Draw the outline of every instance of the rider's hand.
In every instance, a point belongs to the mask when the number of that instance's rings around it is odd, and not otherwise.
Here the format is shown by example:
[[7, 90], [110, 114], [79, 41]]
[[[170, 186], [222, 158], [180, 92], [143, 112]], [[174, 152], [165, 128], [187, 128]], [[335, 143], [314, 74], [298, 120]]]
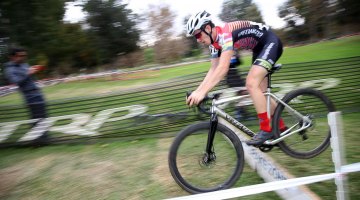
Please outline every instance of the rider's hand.
[[197, 105], [204, 99], [205, 95], [207, 94], [200, 91], [196, 90], [197, 91], [192, 92], [190, 96], [186, 98], [186, 104], [190, 106], [195, 105]]

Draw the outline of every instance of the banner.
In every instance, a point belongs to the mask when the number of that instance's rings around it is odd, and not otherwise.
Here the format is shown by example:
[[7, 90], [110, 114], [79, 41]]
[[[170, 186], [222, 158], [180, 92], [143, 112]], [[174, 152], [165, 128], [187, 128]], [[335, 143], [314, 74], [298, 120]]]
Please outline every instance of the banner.
[[[29, 119], [27, 108], [23, 105], [0, 105], [0, 146], [11, 145], [32, 140], [41, 135], [42, 131], [49, 131], [52, 142], [75, 140], [84, 140], [104, 138], [120, 138], [129, 139], [149, 137], [166, 137], [173, 136], [186, 126], [200, 120], [208, 120], [207, 116], [187, 107], [185, 103], [185, 95], [187, 91], [195, 90], [205, 76], [205, 73], [197, 73], [139, 88], [126, 90], [100, 96], [90, 96], [52, 101], [47, 101], [49, 117], [33, 126], [36, 121]], [[333, 101], [337, 110], [343, 113], [360, 111], [360, 86], [358, 82], [360, 75], [359, 65], [360, 57], [302, 63], [283, 64], [281, 70], [273, 74], [272, 79], [273, 92], [280, 97], [292, 90], [305, 87], [311, 87], [322, 91]], [[244, 122], [246, 126], [257, 124], [255, 109], [250, 103], [243, 104], [249, 116]], [[228, 88], [227, 81], [223, 80], [214, 90], [221, 90], [228, 95], [237, 95], [232, 88]], [[236, 115], [236, 105], [226, 105], [225, 112]], [[247, 75], [243, 70], [241, 75], [244, 79]]]

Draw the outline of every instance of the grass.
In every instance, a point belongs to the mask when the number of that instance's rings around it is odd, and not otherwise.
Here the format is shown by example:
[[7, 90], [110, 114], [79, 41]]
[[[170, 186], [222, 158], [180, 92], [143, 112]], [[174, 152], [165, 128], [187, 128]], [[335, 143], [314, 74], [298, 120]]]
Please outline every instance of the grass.
[[[188, 195], [173, 180], [168, 170], [167, 161], [168, 150], [173, 138], [152, 138], [143, 140], [125, 141], [101, 142], [94, 144], [55, 145], [42, 148], [17, 148], [1, 149], [0, 154], [0, 199], [6, 199], [139, 199], [160, 199]], [[304, 160], [294, 159], [275, 149], [269, 154], [296, 176], [300, 177], [334, 172], [334, 167], [331, 161], [330, 149], [314, 159]], [[348, 163], [360, 162], [360, 158], [357, 144], [360, 139], [359, 125], [355, 122], [360, 118], [359, 113], [345, 115], [343, 119], [346, 143], [345, 150]], [[335, 199], [336, 187], [333, 180], [310, 185], [311, 189], [317, 193], [322, 199], [327, 200]], [[257, 176], [256, 172], [245, 166], [244, 172], [235, 187], [263, 183], [262, 179]], [[351, 199], [360, 199], [360, 173], [349, 174], [349, 182]], [[241, 199], [255, 200], [259, 199], [279, 199], [273, 191], [261, 194], [249, 196]]]
[[[173, 180], [168, 170], [167, 163], [167, 158], [168, 148], [173, 138], [164, 138], [162, 139], [150, 139], [134, 141], [120, 141], [106, 144], [78, 145], [71, 146], [67, 145], [52, 146], [39, 149], [7, 149], [0, 152], [1, 158], [0, 167], [1, 165], [0, 176], [2, 179], [0, 186], [0, 198], [5, 199], [155, 199], [162, 199], [172, 197], [187, 195]], [[260, 183], [263, 181], [251, 170], [246, 167], [242, 181], [237, 185], [248, 185]], [[253, 197], [249, 199], [263, 198], [266, 194], [259, 197]], [[275, 194], [271, 194], [274, 199], [278, 199]]]

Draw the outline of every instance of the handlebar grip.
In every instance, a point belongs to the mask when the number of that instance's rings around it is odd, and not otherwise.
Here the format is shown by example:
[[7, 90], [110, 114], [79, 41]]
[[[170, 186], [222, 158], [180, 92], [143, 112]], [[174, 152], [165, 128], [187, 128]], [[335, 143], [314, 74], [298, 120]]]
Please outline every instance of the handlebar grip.
[[193, 91], [187, 91], [186, 94], [186, 98], [187, 98], [191, 95]]
[[[207, 114], [211, 114], [212, 113], [207, 110], [209, 109], [206, 109], [204, 105], [206, 102], [207, 101], [212, 98], [208, 96], [205, 96], [204, 98], [197, 106], [200, 111]], [[193, 91], [187, 91], [186, 94], [186, 98], [187, 98], [191, 95]]]

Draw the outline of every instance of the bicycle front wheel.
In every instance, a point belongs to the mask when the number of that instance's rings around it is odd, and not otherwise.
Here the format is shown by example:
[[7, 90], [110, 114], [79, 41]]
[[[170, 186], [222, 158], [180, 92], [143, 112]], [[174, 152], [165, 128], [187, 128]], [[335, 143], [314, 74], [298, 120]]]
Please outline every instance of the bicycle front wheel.
[[[331, 134], [327, 119], [327, 113], [335, 111], [335, 108], [331, 101], [320, 91], [309, 88], [302, 88], [288, 93], [282, 100], [288, 105], [304, 116], [306, 116], [312, 120], [311, 125], [306, 129], [292, 135], [279, 142], [279, 147], [287, 154], [295, 158], [306, 159], [314, 157], [326, 150], [330, 143]], [[273, 128], [276, 139], [277, 138], [281, 137], [281, 132], [279, 126], [279, 120], [283, 119], [287, 128], [291, 131], [297, 130], [303, 126], [305, 122], [291, 110], [286, 108], [285, 106], [279, 103], [274, 113]]]
[[218, 124], [213, 144], [213, 150], [214, 154], [210, 157], [210, 161], [205, 151], [210, 127], [210, 122], [203, 122], [189, 126], [179, 133], [171, 146], [168, 160], [170, 171], [174, 179], [182, 188], [191, 193], [200, 193], [214, 191], [229, 188], [234, 185], [242, 173], [244, 165], [244, 152], [240, 141], [235, 133], [221, 124]]

